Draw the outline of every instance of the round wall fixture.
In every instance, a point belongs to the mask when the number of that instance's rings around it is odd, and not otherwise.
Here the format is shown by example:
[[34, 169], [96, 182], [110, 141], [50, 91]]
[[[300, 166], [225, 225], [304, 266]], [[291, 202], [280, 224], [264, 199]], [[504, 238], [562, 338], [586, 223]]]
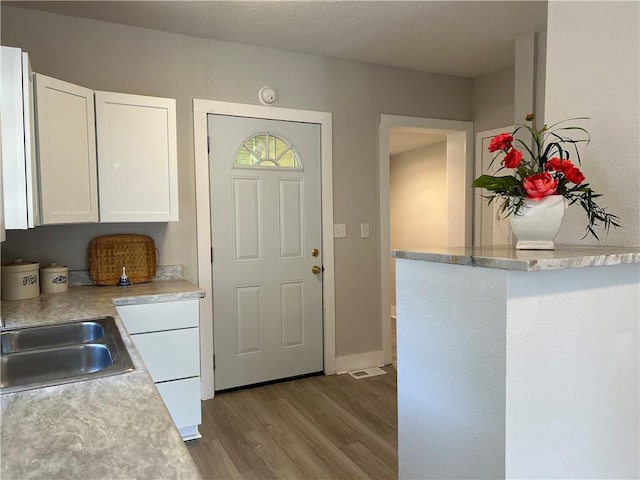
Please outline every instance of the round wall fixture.
[[276, 94], [273, 88], [267, 86], [263, 86], [259, 91], [259, 98], [260, 102], [264, 105], [270, 105], [274, 103], [276, 99]]

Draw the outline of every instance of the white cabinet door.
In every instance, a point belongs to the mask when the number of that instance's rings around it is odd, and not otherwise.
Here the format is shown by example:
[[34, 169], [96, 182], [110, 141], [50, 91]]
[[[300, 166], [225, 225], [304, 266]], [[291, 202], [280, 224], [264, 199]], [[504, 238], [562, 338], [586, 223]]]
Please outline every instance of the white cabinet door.
[[43, 224], [86, 223], [98, 221], [97, 171], [96, 162], [93, 90], [35, 73], [36, 99], [36, 138], [38, 146], [38, 159], [41, 190], [41, 218]]
[[0, 51], [1, 67], [1, 89], [0, 106], [3, 167], [4, 220], [7, 229], [24, 229], [31, 228], [39, 224], [34, 140], [33, 135], [33, 88], [31, 70], [27, 53], [18, 48], [2, 46]]
[[142, 358], [154, 382], [160, 382], [177, 379], [200, 376], [199, 333], [199, 328], [184, 329], [132, 335], [132, 339]]
[[191, 378], [155, 384], [175, 424], [179, 430], [184, 440], [189, 440], [202, 437], [198, 431], [197, 427], [201, 422], [200, 377]]
[[26, 52], [22, 52], [22, 66], [23, 74], [22, 78], [23, 86], [23, 100], [25, 159], [25, 171], [27, 194], [27, 217], [28, 227], [32, 228], [41, 224], [40, 213], [40, 208], [39, 177], [37, 167], [35, 129], [35, 88], [33, 72]]
[[176, 102], [172, 99], [95, 91], [98, 168], [100, 183], [100, 222], [161, 222], [178, 221], [176, 121]]

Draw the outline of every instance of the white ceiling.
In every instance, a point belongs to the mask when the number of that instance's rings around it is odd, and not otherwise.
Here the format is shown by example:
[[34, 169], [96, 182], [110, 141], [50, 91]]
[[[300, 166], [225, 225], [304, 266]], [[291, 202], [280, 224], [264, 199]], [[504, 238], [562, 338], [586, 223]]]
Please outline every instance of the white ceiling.
[[7, 5], [30, 8], [224, 41], [248, 44], [377, 64], [473, 78], [510, 68], [514, 63], [514, 39], [523, 33], [546, 30], [547, 1], [432, 1], [428, 0], [408, 1], [248, 1], [2, 1]]

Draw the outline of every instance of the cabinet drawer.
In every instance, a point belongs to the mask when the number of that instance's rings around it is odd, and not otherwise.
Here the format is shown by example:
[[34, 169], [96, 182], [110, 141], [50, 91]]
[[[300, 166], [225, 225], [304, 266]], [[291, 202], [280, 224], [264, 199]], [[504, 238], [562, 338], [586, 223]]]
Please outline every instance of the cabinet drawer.
[[180, 429], [185, 427], [199, 425], [201, 422], [201, 406], [200, 377], [192, 378], [155, 384], [177, 428]]
[[199, 328], [189, 328], [178, 330], [138, 334], [131, 337], [154, 381], [159, 382], [196, 376], [200, 375], [199, 340]]
[[117, 310], [130, 335], [141, 333], [193, 327], [199, 327], [199, 299], [192, 299], [181, 301], [132, 305], [116, 306]]

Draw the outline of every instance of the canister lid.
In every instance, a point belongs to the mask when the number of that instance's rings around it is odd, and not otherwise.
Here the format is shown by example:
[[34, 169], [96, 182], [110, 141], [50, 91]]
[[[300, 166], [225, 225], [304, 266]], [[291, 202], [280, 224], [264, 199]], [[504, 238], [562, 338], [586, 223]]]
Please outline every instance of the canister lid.
[[55, 262], [51, 262], [46, 266], [43, 267], [39, 270], [43, 270], [47, 272], [56, 273], [63, 273], [68, 271], [68, 267], [59, 265]]
[[13, 273], [29, 271], [38, 270], [39, 266], [39, 262], [33, 262], [25, 261], [21, 258], [16, 258], [13, 262], [2, 265], [2, 270], [8, 272], [13, 272]]

